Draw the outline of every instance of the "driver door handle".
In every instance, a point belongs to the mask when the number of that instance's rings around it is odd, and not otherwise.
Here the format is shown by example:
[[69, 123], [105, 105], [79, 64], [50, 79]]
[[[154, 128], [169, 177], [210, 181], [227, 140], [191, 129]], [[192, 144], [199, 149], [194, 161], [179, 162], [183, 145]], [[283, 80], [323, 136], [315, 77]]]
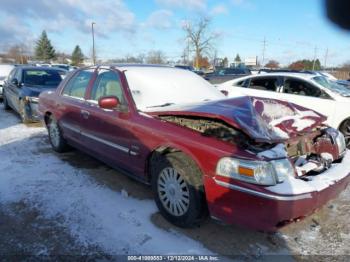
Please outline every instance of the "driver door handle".
[[88, 119], [90, 115], [90, 113], [89, 112], [85, 110], [81, 110], [81, 114], [84, 119]]

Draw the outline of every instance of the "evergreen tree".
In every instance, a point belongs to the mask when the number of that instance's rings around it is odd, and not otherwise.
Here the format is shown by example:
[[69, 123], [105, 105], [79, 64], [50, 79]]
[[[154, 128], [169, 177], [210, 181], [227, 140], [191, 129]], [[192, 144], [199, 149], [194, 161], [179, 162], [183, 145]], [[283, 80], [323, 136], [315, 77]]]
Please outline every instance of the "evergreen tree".
[[47, 62], [51, 61], [50, 60], [55, 58], [55, 50], [51, 44], [50, 40], [48, 38], [45, 30], [44, 30], [41, 35], [41, 36], [37, 42], [36, 41], [35, 54], [36, 59], [41, 60]]
[[239, 54], [237, 54], [234, 60], [236, 63], [240, 63], [241, 62], [241, 58], [240, 58]]
[[79, 45], [76, 45], [76, 46], [72, 54], [72, 65], [77, 66], [81, 64], [83, 62], [84, 58], [84, 54], [83, 54], [81, 49]]

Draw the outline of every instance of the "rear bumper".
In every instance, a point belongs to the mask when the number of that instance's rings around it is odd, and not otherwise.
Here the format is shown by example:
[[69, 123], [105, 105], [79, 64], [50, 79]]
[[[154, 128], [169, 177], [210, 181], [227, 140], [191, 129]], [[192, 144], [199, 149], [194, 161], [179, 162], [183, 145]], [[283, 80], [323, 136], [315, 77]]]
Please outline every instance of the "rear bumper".
[[[339, 178], [331, 182], [326, 178], [331, 172], [319, 174], [325, 178], [330, 184], [322, 186], [321, 190], [311, 190], [311, 187], [306, 186], [301, 190], [297, 188], [296, 193], [290, 193], [288, 187], [288, 183], [285, 185], [287, 194], [278, 193], [273, 187], [262, 187], [258, 188], [253, 185], [248, 187], [235, 181], [225, 180], [217, 178], [206, 178], [205, 183], [206, 192], [209, 209], [212, 216], [230, 224], [239, 224], [256, 230], [271, 231], [275, 231], [282, 226], [311, 214], [330, 200], [334, 198], [346, 188], [350, 182], [350, 171], [348, 161], [350, 161], [349, 152], [343, 162], [337, 165], [335, 171], [344, 172], [335, 176]], [[309, 183], [298, 179], [298, 182]]]

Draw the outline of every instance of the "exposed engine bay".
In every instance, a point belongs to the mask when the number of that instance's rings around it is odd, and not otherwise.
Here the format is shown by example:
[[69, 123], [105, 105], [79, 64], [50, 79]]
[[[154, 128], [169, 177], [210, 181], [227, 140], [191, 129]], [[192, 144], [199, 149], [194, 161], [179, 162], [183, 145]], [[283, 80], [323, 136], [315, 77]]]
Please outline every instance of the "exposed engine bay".
[[207, 118], [200, 117], [164, 116], [158, 116], [163, 120], [177, 124], [199, 132], [206, 136], [210, 137], [214, 137], [223, 141], [235, 144], [244, 149], [248, 149], [256, 153], [263, 150], [266, 150], [275, 146], [270, 144], [264, 143], [257, 143], [245, 134], [239, 130], [227, 124], [223, 121], [219, 120], [215, 120]]
[[[296, 137], [286, 140], [284, 147], [286, 154], [294, 165], [296, 171], [296, 175], [301, 178], [307, 180], [307, 176], [316, 175], [321, 172], [330, 167], [333, 162], [341, 160], [344, 155], [346, 150], [346, 146], [343, 142], [342, 135], [335, 129], [324, 126], [321, 126], [314, 129], [312, 132], [302, 133]], [[247, 135], [241, 131], [229, 125], [223, 121], [214, 119], [200, 117], [178, 116], [167, 116], [158, 116], [163, 120], [177, 124], [199, 132], [204, 136], [214, 137], [223, 141], [234, 144], [245, 150], [259, 154], [262, 152], [266, 152], [274, 148], [277, 144], [261, 143], [257, 143]]]

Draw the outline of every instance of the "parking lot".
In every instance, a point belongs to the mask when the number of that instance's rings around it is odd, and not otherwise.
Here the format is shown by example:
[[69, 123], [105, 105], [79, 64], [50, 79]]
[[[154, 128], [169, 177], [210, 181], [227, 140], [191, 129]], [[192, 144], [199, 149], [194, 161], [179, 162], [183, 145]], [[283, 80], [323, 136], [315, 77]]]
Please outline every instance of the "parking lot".
[[[291, 255], [282, 259], [297, 260], [309, 259], [301, 255], [318, 255], [320, 259], [329, 255], [350, 255], [349, 241], [350, 237], [350, 227], [348, 220], [350, 193], [349, 187], [335, 200], [329, 203], [313, 215], [297, 223], [288, 226], [274, 234], [261, 233], [231, 225], [225, 225], [208, 218], [199, 228], [189, 229], [180, 229], [166, 222], [158, 212], [153, 200], [150, 188], [124, 176], [98, 161], [78, 151], [71, 152], [59, 155], [53, 152], [48, 142], [46, 131], [40, 124], [22, 125], [18, 117], [10, 111], [6, 113], [1, 104], [0, 109], [0, 190], [0, 252], [2, 256], [21, 255], [86, 255], [98, 258], [114, 259], [113, 255], [119, 254], [218, 254], [231, 259], [262, 260], [281, 259], [280, 255]], [[346, 256], [338, 256], [331, 259], [345, 260]]]

